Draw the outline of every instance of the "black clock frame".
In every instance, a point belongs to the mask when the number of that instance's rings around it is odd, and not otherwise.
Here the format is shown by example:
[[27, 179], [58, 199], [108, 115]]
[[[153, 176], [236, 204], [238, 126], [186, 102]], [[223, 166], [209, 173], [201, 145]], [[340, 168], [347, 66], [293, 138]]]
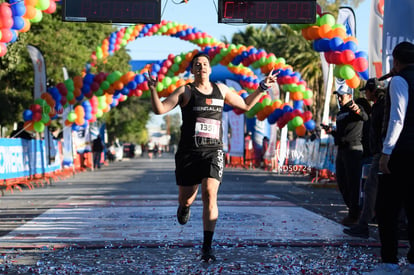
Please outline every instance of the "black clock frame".
[[159, 24], [161, 21], [161, 0], [63, 0], [62, 19], [63, 21], [76, 22], [106, 22], [110, 23], [155, 24]]
[[283, 23], [290, 24], [308, 24], [316, 22], [316, 0], [218, 0], [218, 22], [221, 23], [274, 23], [279, 24]]

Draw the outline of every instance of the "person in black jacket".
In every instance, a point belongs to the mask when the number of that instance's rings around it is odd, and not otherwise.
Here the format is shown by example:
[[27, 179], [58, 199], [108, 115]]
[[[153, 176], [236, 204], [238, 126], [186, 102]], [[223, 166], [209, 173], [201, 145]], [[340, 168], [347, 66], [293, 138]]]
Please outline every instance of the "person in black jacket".
[[100, 169], [101, 167], [101, 155], [103, 151], [104, 147], [104, 145], [100, 135], [98, 135], [96, 139], [93, 140], [92, 148], [93, 154], [93, 160], [94, 168], [96, 168]]
[[359, 218], [360, 213], [359, 202], [359, 190], [362, 167], [363, 146], [362, 145], [362, 133], [364, 121], [368, 121], [368, 116], [363, 108], [352, 100], [352, 91], [348, 86], [341, 85], [334, 93], [337, 97], [340, 106], [340, 110], [337, 114], [336, 130], [332, 130], [330, 126], [323, 126], [326, 132], [332, 134], [338, 149], [336, 160], [336, 177], [339, 189], [342, 195], [344, 201], [348, 208], [348, 215], [340, 222], [346, 226], [350, 226], [356, 224]]
[[383, 134], [382, 133], [382, 129], [385, 105], [385, 96], [386, 92], [383, 83], [376, 78], [367, 79], [366, 85], [359, 91], [365, 91], [366, 99], [373, 102], [369, 128], [369, 134], [368, 138], [369, 142], [369, 151], [372, 156], [371, 165], [369, 171], [368, 177], [365, 183], [364, 190], [363, 205], [361, 215], [357, 225], [344, 229], [344, 233], [352, 236], [365, 238], [369, 238], [369, 222], [375, 217], [375, 207], [377, 192], [378, 181], [379, 161], [381, 154]]
[[379, 177], [376, 210], [381, 246], [381, 264], [371, 274], [387, 273], [392, 274], [399, 274], [400, 270], [399, 262], [398, 243], [399, 220], [401, 209], [405, 210], [408, 226], [409, 249], [407, 255], [408, 264], [402, 274], [414, 274], [414, 186], [412, 176], [412, 158], [414, 154], [414, 44], [405, 41], [396, 45], [392, 52], [393, 62], [392, 74], [394, 75], [390, 82], [386, 102], [385, 118], [386, 126], [386, 133], [379, 162], [379, 170], [381, 174]]

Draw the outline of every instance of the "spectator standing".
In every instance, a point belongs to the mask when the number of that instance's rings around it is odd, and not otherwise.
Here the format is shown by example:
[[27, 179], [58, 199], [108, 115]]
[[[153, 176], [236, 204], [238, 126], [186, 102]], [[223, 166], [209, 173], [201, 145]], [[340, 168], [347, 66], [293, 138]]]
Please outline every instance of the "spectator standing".
[[369, 222], [371, 222], [375, 215], [375, 207], [377, 192], [378, 181], [379, 161], [381, 154], [383, 137], [382, 132], [383, 121], [385, 105], [385, 96], [386, 92], [383, 83], [376, 78], [367, 79], [366, 85], [360, 90], [365, 92], [367, 100], [373, 102], [369, 128], [369, 133], [368, 137], [369, 143], [369, 151], [372, 156], [371, 165], [369, 171], [368, 177], [365, 183], [364, 190], [363, 203], [361, 215], [357, 225], [344, 229], [344, 233], [355, 237], [368, 238], [369, 236]]
[[414, 274], [414, 187], [411, 170], [413, 165], [411, 160], [414, 153], [414, 44], [407, 42], [401, 42], [394, 49], [392, 53], [393, 59], [393, 67], [391, 71], [394, 75], [389, 85], [389, 92], [386, 102], [385, 122], [387, 123], [386, 134], [379, 163], [379, 169], [382, 174], [379, 178], [376, 213], [378, 221], [381, 246], [381, 258], [382, 262], [372, 274], [396, 274], [400, 273], [398, 254], [398, 232], [400, 212], [404, 209], [407, 217], [409, 246], [407, 257], [409, 263], [402, 274]]
[[98, 168], [99, 170], [101, 167], [101, 157], [104, 147], [104, 145], [100, 135], [98, 135], [96, 139], [93, 140], [92, 148], [93, 156], [93, 161], [94, 169]]
[[24, 123], [23, 121], [19, 121], [17, 127], [17, 129], [12, 131], [10, 135], [11, 138], [20, 138], [28, 140], [32, 139], [32, 135], [26, 131], [25, 131], [24, 127]]
[[348, 208], [348, 215], [342, 219], [341, 223], [346, 226], [350, 226], [356, 224], [359, 218], [360, 212], [359, 201], [360, 181], [362, 169], [362, 159], [363, 153], [362, 138], [363, 122], [368, 120], [368, 116], [363, 108], [352, 100], [352, 91], [349, 87], [341, 85], [338, 90], [334, 92], [337, 96], [340, 107], [336, 117], [336, 130], [332, 130], [331, 126], [322, 125], [326, 132], [332, 134], [338, 149], [335, 165], [336, 165], [336, 177], [339, 189], [342, 195], [344, 201]]

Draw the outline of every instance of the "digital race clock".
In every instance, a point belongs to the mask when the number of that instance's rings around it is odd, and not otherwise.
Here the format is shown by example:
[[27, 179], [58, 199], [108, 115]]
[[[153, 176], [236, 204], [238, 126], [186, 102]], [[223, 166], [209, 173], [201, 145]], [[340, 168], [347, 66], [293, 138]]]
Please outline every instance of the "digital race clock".
[[301, 24], [315, 23], [316, 19], [316, 0], [263, 0], [259, 1], [251, 0], [218, 0], [218, 23], [274, 23], [278, 24], [282, 23], [291, 24]]
[[128, 23], [157, 24], [161, 22], [161, 0], [83, 0], [63, 0], [63, 21], [88, 22], [98, 22], [121, 23]]

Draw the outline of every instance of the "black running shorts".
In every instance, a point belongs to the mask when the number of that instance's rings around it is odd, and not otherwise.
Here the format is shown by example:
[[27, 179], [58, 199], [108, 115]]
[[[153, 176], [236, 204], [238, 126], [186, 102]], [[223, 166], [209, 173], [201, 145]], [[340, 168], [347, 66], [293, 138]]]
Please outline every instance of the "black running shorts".
[[222, 149], [214, 149], [216, 150], [204, 151], [178, 151], [175, 156], [176, 170], [175, 172], [176, 176], [176, 181], [177, 185], [188, 186], [196, 185], [201, 183], [202, 179], [207, 178], [214, 178], [221, 182], [223, 173], [224, 163], [224, 155]]

